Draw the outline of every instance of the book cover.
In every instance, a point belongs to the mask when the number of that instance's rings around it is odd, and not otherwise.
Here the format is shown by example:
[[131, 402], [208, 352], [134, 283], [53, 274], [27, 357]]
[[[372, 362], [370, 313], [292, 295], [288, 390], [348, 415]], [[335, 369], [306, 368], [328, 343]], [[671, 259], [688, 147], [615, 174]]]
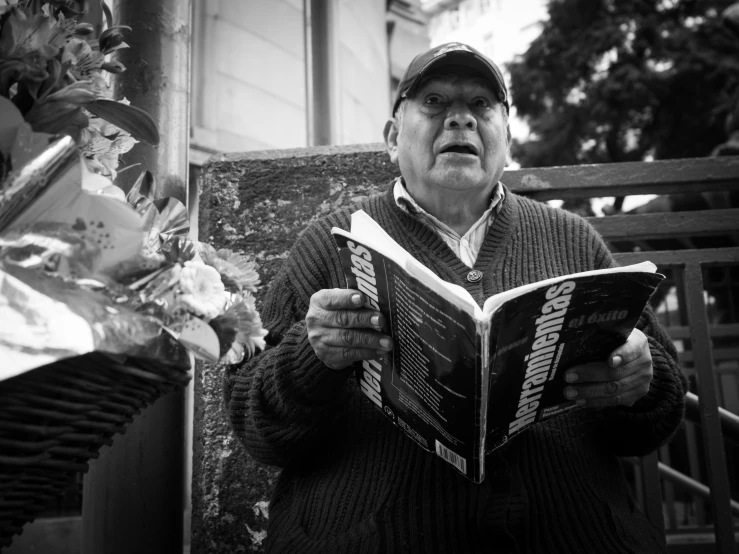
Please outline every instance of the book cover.
[[577, 405], [564, 397], [564, 370], [583, 363], [605, 360], [612, 351], [625, 342], [638, 321], [651, 295], [664, 277], [658, 273], [621, 271], [594, 275], [570, 276], [556, 284], [541, 287], [509, 300], [496, 311], [490, 337], [491, 353], [486, 448], [489, 452], [500, 446], [532, 424], [563, 413]]
[[481, 309], [462, 287], [446, 283], [422, 266], [381, 230], [364, 221], [358, 228], [364, 232], [361, 236], [336, 228], [332, 230], [349, 288], [364, 292], [367, 307], [381, 312], [386, 322], [383, 331], [393, 337], [394, 349], [383, 357], [363, 361], [356, 375], [361, 391], [380, 410], [422, 448], [435, 453], [477, 484], [483, 481], [485, 456], [535, 423], [564, 413], [577, 405], [564, 397], [564, 370], [584, 362], [602, 360], [629, 336], [656, 286], [663, 278], [652, 264], [581, 273], [530, 284], [491, 297]]
[[476, 319], [407, 273], [404, 268], [372, 248], [354, 241], [341, 234], [334, 234], [349, 287], [364, 292], [367, 307], [383, 312], [386, 326], [382, 331], [394, 337], [395, 347], [387, 355], [373, 360], [363, 361], [357, 377], [362, 392], [395, 424], [424, 449], [438, 453], [463, 473], [473, 478], [476, 473], [475, 454], [479, 457], [482, 379], [481, 337]]

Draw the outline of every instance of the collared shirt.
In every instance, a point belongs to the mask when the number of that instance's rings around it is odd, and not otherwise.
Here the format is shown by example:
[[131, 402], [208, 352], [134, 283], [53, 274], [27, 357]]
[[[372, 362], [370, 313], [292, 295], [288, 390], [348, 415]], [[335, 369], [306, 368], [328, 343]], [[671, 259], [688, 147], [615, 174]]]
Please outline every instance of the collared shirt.
[[464, 235], [460, 236], [457, 232], [420, 207], [408, 192], [401, 176], [396, 181], [393, 192], [395, 201], [399, 208], [413, 216], [433, 229], [452, 250], [463, 263], [469, 267], [473, 267], [487, 233], [502, 205], [504, 196], [504, 190], [500, 182], [495, 185], [489, 207]]

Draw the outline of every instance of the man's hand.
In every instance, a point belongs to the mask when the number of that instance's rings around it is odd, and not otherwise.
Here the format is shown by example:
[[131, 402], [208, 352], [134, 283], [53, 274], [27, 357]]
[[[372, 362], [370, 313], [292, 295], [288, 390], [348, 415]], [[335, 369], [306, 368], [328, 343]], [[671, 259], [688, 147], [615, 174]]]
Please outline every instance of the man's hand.
[[601, 408], [621, 405], [630, 406], [648, 393], [653, 374], [652, 361], [647, 338], [640, 330], [634, 329], [625, 343], [611, 353], [606, 362], [589, 363], [573, 367], [566, 371], [565, 380], [572, 385], [564, 389], [565, 398], [575, 399], [579, 405], [592, 408]]
[[359, 291], [350, 289], [323, 289], [312, 295], [306, 321], [309, 341], [317, 356], [325, 365], [335, 370], [343, 369], [356, 361], [376, 358], [385, 354], [392, 349], [392, 338], [380, 332], [383, 325], [383, 317], [378, 311], [363, 308], [364, 296]]

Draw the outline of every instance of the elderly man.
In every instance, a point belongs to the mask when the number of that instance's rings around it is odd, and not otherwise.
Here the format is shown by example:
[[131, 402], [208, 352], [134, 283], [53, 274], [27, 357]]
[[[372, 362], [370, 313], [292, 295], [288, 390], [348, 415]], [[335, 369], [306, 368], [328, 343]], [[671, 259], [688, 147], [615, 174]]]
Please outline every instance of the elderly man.
[[[233, 429], [256, 460], [283, 467], [270, 507], [267, 547], [269, 552], [464, 553], [659, 553], [661, 539], [632, 502], [617, 457], [647, 454], [669, 439], [683, 415], [684, 382], [675, 362], [675, 350], [648, 309], [627, 342], [601, 363], [568, 369], [567, 396], [579, 399], [583, 408], [532, 427], [487, 457], [485, 482], [475, 485], [438, 457], [421, 449], [381, 414], [360, 392], [352, 368], [393, 348], [392, 337], [382, 334], [382, 314], [363, 307], [363, 293], [347, 289], [331, 231], [332, 225], [349, 229], [350, 210], [341, 210], [313, 224], [302, 234], [266, 297], [263, 313], [271, 348], [225, 375], [226, 400]], [[414, 58], [398, 88], [393, 115], [384, 130], [389, 156], [402, 175], [387, 192], [364, 201], [361, 206], [403, 247], [442, 278], [465, 287], [480, 304], [491, 295], [516, 286], [563, 274], [605, 267], [614, 264], [601, 238], [579, 217], [515, 195], [501, 183], [509, 145], [508, 95], [501, 73], [492, 61], [466, 45], [449, 43]]]

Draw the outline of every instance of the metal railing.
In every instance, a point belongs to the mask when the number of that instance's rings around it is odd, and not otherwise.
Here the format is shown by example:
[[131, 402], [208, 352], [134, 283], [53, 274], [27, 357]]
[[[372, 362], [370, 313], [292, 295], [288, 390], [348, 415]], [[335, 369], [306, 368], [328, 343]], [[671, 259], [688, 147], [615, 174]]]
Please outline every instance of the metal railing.
[[[711, 489], [704, 484], [660, 461], [657, 464], [660, 476], [684, 490], [707, 500], [712, 498]], [[725, 438], [739, 442], [739, 416], [719, 407], [719, 414], [723, 434]], [[686, 419], [696, 423], [700, 423], [700, 402], [698, 396], [692, 393], [688, 392], [686, 396]], [[731, 512], [739, 518], [739, 502], [731, 498], [730, 502]], [[628, 458], [632, 464], [640, 464], [641, 460], [637, 458]]]
[[[681, 320], [678, 326], [670, 328], [672, 338], [690, 346], [681, 353], [681, 364], [692, 364], [698, 395], [689, 394], [686, 399], [687, 421], [698, 421], [702, 442], [697, 440], [697, 432], [692, 423], [686, 423], [687, 445], [690, 476], [670, 467], [669, 450], [664, 448], [640, 459], [636, 470], [637, 492], [646, 515], [660, 530], [665, 528], [663, 491], [666, 505], [673, 504], [675, 486], [701, 497], [698, 510], [702, 510], [704, 499], [708, 501], [716, 542], [716, 553], [737, 554], [733, 515], [737, 515], [738, 504], [730, 496], [730, 481], [724, 438], [736, 440], [739, 429], [739, 417], [719, 406], [719, 386], [715, 369], [717, 358], [737, 359], [738, 350], [713, 348], [712, 341], [739, 341], [739, 326], [736, 321], [720, 325], [708, 318], [704, 272], [720, 267], [739, 266], [739, 210], [723, 204], [720, 209], [619, 215], [588, 219], [607, 241], [617, 262], [623, 265], [649, 260], [655, 263], [662, 273], [670, 273], [679, 299]], [[502, 180], [515, 192], [540, 200], [620, 196], [635, 194], [726, 193], [739, 190], [739, 158], [706, 158], [699, 159], [514, 170], [506, 172]], [[696, 248], [696, 244], [710, 242], [711, 237], [718, 237], [716, 244], [728, 245], [718, 248]], [[674, 517], [668, 506], [668, 519], [672, 530]], [[706, 478], [706, 484], [700, 483], [703, 472]], [[738, 298], [731, 289], [730, 300]]]

